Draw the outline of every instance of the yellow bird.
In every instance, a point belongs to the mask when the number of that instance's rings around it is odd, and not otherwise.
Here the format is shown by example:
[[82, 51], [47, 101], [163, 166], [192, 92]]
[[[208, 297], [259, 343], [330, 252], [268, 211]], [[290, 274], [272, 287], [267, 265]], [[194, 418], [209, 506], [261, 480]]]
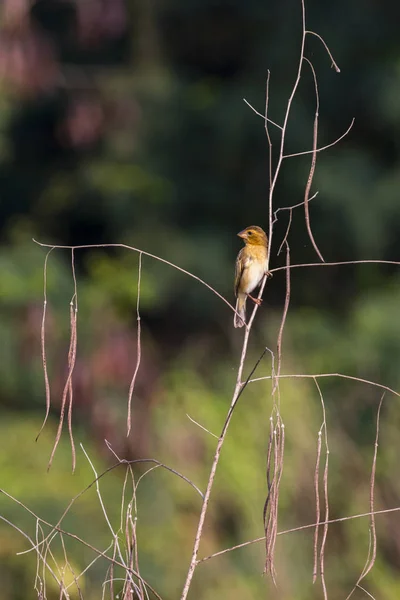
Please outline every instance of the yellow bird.
[[266, 234], [263, 229], [257, 226], [250, 226], [241, 231], [237, 235], [244, 240], [245, 245], [239, 252], [236, 260], [235, 273], [235, 294], [237, 298], [236, 305], [236, 312], [233, 319], [235, 328], [245, 326], [245, 318], [246, 314], [245, 309], [247, 297], [249, 297], [258, 305], [262, 301], [249, 295], [261, 282], [268, 269], [268, 239]]

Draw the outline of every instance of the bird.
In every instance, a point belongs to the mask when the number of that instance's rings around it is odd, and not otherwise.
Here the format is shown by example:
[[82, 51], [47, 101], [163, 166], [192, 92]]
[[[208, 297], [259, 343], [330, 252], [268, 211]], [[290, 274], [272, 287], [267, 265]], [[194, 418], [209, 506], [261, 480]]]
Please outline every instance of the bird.
[[261, 304], [261, 300], [257, 298], [253, 298], [250, 294], [261, 282], [265, 274], [268, 274], [268, 239], [264, 230], [258, 226], [249, 226], [242, 230], [237, 235], [244, 240], [245, 245], [239, 252], [236, 260], [235, 271], [235, 281], [236, 311], [234, 315], [234, 327], [236, 328], [245, 326], [246, 306], [247, 296], [257, 304]]

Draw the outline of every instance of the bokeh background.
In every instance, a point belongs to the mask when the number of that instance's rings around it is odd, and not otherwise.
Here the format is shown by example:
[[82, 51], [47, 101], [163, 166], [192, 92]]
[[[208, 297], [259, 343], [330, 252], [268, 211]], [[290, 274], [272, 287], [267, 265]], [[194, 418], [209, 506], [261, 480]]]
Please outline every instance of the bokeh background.
[[[263, 111], [267, 68], [270, 72], [270, 117], [281, 124], [297, 68], [301, 30], [300, 2], [256, 0], [3, 0], [0, 9], [0, 396], [0, 485], [45, 520], [55, 523], [73, 496], [90, 483], [94, 475], [78, 443], [84, 446], [99, 473], [116, 461], [104, 443], [106, 438], [120, 457], [130, 459], [153, 457], [186, 474], [204, 490], [216, 440], [190, 422], [188, 415], [218, 435], [233, 391], [242, 333], [232, 327], [232, 311], [202, 285], [165, 265], [143, 257], [141, 291], [142, 358], [133, 399], [132, 433], [126, 438], [126, 410], [129, 385], [136, 363], [136, 315], [138, 254], [114, 248], [75, 252], [78, 285], [78, 351], [74, 379], [73, 428], [78, 451], [76, 472], [71, 474], [71, 449], [65, 429], [50, 473], [46, 469], [57, 427], [69, 345], [69, 304], [74, 290], [69, 251], [53, 250], [48, 263], [46, 335], [52, 406], [46, 429], [35, 443], [46, 409], [40, 345], [45, 250], [31, 240], [57, 244], [126, 243], [160, 256], [200, 276], [232, 301], [233, 262], [241, 243], [234, 234], [248, 224], [268, 225], [268, 148], [262, 121], [243, 103], [243, 98]], [[312, 191], [320, 193], [310, 206], [313, 232], [326, 261], [373, 259], [399, 260], [400, 7], [394, 3], [353, 0], [326, 3], [307, 1], [307, 27], [324, 37], [342, 71], [338, 75], [318, 38], [307, 38], [306, 54], [316, 68], [320, 95], [319, 146], [333, 142], [356, 119], [347, 139], [319, 155]], [[291, 304], [284, 335], [283, 373], [339, 372], [376, 381], [400, 390], [400, 292], [398, 266], [374, 264], [293, 270]], [[270, 382], [251, 384], [241, 399], [223, 451], [201, 548], [201, 557], [263, 534], [262, 513], [266, 492], [265, 465], [271, 407]], [[201, 500], [191, 486], [159, 468], [142, 479], [137, 494], [138, 551], [142, 573], [164, 598], [178, 598], [189, 561]], [[329, 494], [331, 519], [367, 512], [379, 389], [347, 380], [325, 379], [320, 382], [326, 406], [330, 453]], [[248, 600], [260, 597], [298, 600], [323, 597], [320, 583], [312, 585], [312, 529], [277, 538], [277, 589], [262, 575], [264, 554], [262, 542], [199, 565], [190, 597], [202, 600], [221, 598]], [[312, 380], [287, 379], [281, 383], [281, 410], [287, 437], [279, 516], [279, 530], [315, 522], [313, 481], [318, 431], [323, 419], [319, 395]], [[329, 526], [325, 570], [330, 598], [345, 598], [362, 570], [369, 549], [369, 519], [358, 519]], [[388, 392], [383, 402], [376, 480], [376, 509], [400, 506], [398, 469], [400, 414], [399, 399]], [[397, 512], [377, 516], [377, 561], [365, 585], [376, 598], [391, 600], [400, 596], [400, 518]], [[3, 600], [35, 597], [35, 554], [16, 555], [30, 546], [20, 533], [3, 521], [0, 525], [0, 578]], [[269, 281], [250, 344], [247, 373], [265, 345], [275, 349], [285, 292], [282, 271]], [[93, 488], [76, 501], [63, 526], [104, 551], [111, 536]], [[290, 117], [286, 152], [311, 149], [315, 100], [312, 78], [306, 66]], [[302, 202], [311, 159], [307, 156], [285, 161], [275, 192], [275, 208]], [[302, 209], [296, 209], [289, 238], [293, 264], [317, 260], [307, 235]], [[111, 522], [118, 528], [124, 470], [108, 473], [100, 483]], [[34, 538], [36, 518], [1, 494], [0, 515]], [[109, 563], [101, 559], [79, 579], [84, 599], [99, 599]], [[66, 540], [71, 569], [78, 574], [96, 555], [85, 546]], [[271, 267], [283, 264], [277, 252], [287, 225], [287, 213], [280, 213], [274, 236]], [[52, 549], [60, 569], [66, 563], [57, 538]], [[58, 586], [48, 577], [47, 598], [59, 598]], [[270, 359], [264, 359], [256, 375], [270, 375]], [[145, 471], [143, 464], [134, 469], [137, 477]], [[279, 138], [272, 128], [275, 152]]]

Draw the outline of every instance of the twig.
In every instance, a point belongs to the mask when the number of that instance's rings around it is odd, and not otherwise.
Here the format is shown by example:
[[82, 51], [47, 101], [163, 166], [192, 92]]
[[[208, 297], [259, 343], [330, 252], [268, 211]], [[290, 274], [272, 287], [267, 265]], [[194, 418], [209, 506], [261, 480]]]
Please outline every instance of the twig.
[[[274, 211], [274, 217], [273, 224], [277, 223], [278, 218], [277, 216], [280, 211], [284, 211], [287, 210], [291, 212], [292, 212], [293, 209], [300, 207], [304, 205], [304, 201], [301, 202], [294, 205], [285, 207], [281, 207]], [[316, 198], [319, 192], [318, 191], [314, 193], [314, 195], [309, 198], [309, 202]], [[283, 246], [285, 239], [282, 243], [280, 248]], [[281, 253], [279, 249], [278, 254]]]
[[210, 285], [199, 277], [171, 262], [158, 256], [137, 248], [121, 243], [97, 244], [75, 245], [73, 246], [49, 244], [40, 242], [32, 238], [33, 242], [42, 247], [54, 249], [72, 249], [76, 250], [81, 249], [108, 248], [122, 248], [136, 252], [154, 259], [167, 265], [185, 274], [199, 282], [211, 291], [218, 297], [234, 312], [236, 311], [233, 305]]
[[[112, 465], [106, 469], [84, 489], [75, 496], [69, 503], [55, 526], [42, 520], [41, 521], [52, 527], [52, 532], [48, 535], [46, 539], [55, 531], [58, 531], [63, 520], [75, 502], [90, 489], [104, 476], [111, 471], [123, 465], [130, 465], [144, 463], [152, 463], [167, 470], [185, 481], [203, 498], [205, 497], [198, 487], [187, 477], [176, 470], [155, 459], [149, 458], [142, 459], [135, 459], [130, 461], [123, 459], [119, 460], [116, 464]], [[21, 506], [37, 519], [37, 515], [22, 503], [0, 487], [0, 493], [2, 493]], [[31, 551], [31, 549], [18, 553], [20, 554], [24, 554]], [[39, 543], [39, 545], [44, 544], [46, 540]]]
[[279, 379], [281, 371], [282, 357], [282, 345], [283, 333], [285, 325], [290, 302], [291, 292], [290, 265], [290, 249], [289, 245], [286, 240], [285, 244], [286, 246], [286, 287], [284, 307], [280, 326], [278, 335], [277, 344], [277, 353], [278, 357], [277, 364], [277, 371], [275, 377], [274, 386], [272, 391], [272, 395], [274, 395]]
[[[50, 523], [37, 515], [30, 509], [20, 501], [4, 490], [0, 488], [0, 493], [2, 493], [21, 507], [43, 524], [52, 528], [52, 535], [55, 531], [62, 534], [63, 534], [80, 543], [84, 546], [90, 549], [98, 555], [104, 558], [114, 565], [121, 567], [126, 570], [127, 569], [126, 565], [116, 560], [111, 558], [104, 552], [96, 548], [85, 540], [76, 535]], [[0, 515], [0, 519], [6, 522], [20, 532], [24, 537], [30, 541], [32, 548], [28, 551], [18, 552], [17, 555], [21, 555], [33, 550], [38, 551], [38, 547], [43, 543], [35, 544], [31, 538], [21, 530], [6, 519]], [[158, 600], [162, 600], [158, 593], [154, 590], [150, 584], [142, 578], [143, 582]], [[139, 577], [135, 570], [129, 569], [133, 576]], [[52, 574], [53, 573], [47, 564], [47, 566]], [[59, 583], [56, 577], [55, 575], [55, 580]], [[47, 540], [49, 536], [48, 535], [45, 541]], [[98, 479], [102, 476], [100, 475]]]
[[256, 114], [266, 121], [270, 123], [279, 129], [282, 130], [282, 127], [261, 113], [256, 110], [244, 97], [243, 100], [253, 111]]
[[[269, 92], [270, 76], [270, 72], [268, 69], [267, 75], [265, 101], [265, 130], [267, 138], [269, 149], [268, 156], [269, 178], [269, 189], [272, 185], [272, 143], [269, 131], [268, 124], [269, 119], [267, 117], [268, 113], [269, 101]], [[269, 216], [272, 215], [270, 211]]]
[[318, 153], [336, 145], [339, 142], [349, 133], [353, 126], [356, 118], [353, 118], [349, 126], [345, 132], [338, 138], [334, 141], [325, 146], [306, 151], [298, 152], [290, 154], [284, 155], [283, 158], [285, 159], [309, 154], [313, 154], [314, 152]]
[[332, 65], [335, 69], [337, 73], [340, 73], [340, 69], [337, 64], [333, 58], [332, 54], [329, 49], [323, 38], [318, 34], [312, 31], [308, 30], [304, 33], [316, 36], [322, 43], [324, 46], [332, 62]]
[[[71, 329], [70, 340], [70, 344], [68, 354], [68, 373], [62, 396], [59, 423], [53, 447], [48, 464], [47, 470], [51, 469], [52, 462], [61, 437], [67, 400], [68, 397], [72, 402], [72, 396], [70, 396], [70, 387], [76, 359], [77, 342], [76, 333], [76, 319], [77, 307], [74, 308], [74, 302], [76, 298], [76, 293], [75, 291], [70, 303], [70, 325]], [[75, 452], [72, 438], [73, 470], [74, 468]], [[73, 269], [74, 282], [76, 286], [75, 273]], [[73, 260], [73, 248], [71, 248], [72, 256], [72, 262]]]
[[308, 235], [315, 250], [321, 261], [324, 262], [324, 259], [315, 241], [311, 228], [309, 209], [309, 196], [315, 170], [317, 154], [316, 154], [318, 130], [319, 106], [319, 97], [317, 80], [315, 71], [311, 61], [304, 57], [304, 60], [309, 64], [312, 71], [314, 81], [316, 101], [316, 107], [314, 119], [313, 134], [313, 148], [311, 164], [308, 178], [305, 190], [304, 201], [305, 218]]
[[317, 577], [318, 571], [318, 539], [319, 533], [320, 511], [319, 483], [319, 472], [321, 451], [322, 441], [321, 432], [321, 428], [318, 433], [317, 440], [317, 454], [315, 470], [314, 475], [314, 485], [316, 504], [316, 523], [314, 535], [314, 543], [313, 554], [314, 558], [313, 567], [313, 585], [315, 582]]
[[321, 434], [324, 433], [325, 445], [325, 465], [323, 479], [323, 484], [325, 511], [324, 526], [319, 556], [319, 563], [321, 580], [324, 596], [324, 600], [328, 600], [328, 597], [325, 579], [324, 567], [325, 555], [325, 548], [328, 530], [329, 510], [328, 487], [328, 475], [329, 455], [328, 436], [327, 431], [326, 414], [324, 401], [322, 393], [316, 378], [314, 380], [315, 384], [318, 390], [322, 407], [323, 415], [323, 422], [320, 429]]
[[189, 420], [195, 424], [203, 430], [212, 436], [217, 439], [219, 439], [218, 436], [213, 433], [207, 429], [199, 423], [192, 418], [187, 414], [186, 415]]
[[[334, 262], [312, 263], [292, 264], [289, 268], [291, 269], [295, 268], [318, 267], [343, 266], [344, 265], [367, 264], [386, 264], [391, 265], [400, 266], [400, 261], [394, 261], [374, 259], [369, 259], [365, 260], [340, 261]], [[272, 273], [280, 271], [288, 268], [287, 266], [282, 266], [270, 269], [269, 268], [269, 272]]]
[[[256, 303], [244, 332], [244, 338], [234, 391], [229, 410], [222, 429], [215, 452], [200, 514], [190, 563], [187, 575], [181, 595], [181, 600], [186, 600], [194, 573], [198, 562], [198, 553], [210, 497], [221, 452], [233, 413], [239, 399], [248, 382], [247, 380], [243, 385], [241, 381], [247, 351], [248, 343], [252, 325], [258, 308]], [[259, 298], [262, 294], [266, 280], [266, 275], [262, 282], [259, 293]]]
[[[139, 589], [135, 582], [133, 580], [131, 573], [133, 572], [132, 565], [126, 563], [123, 557], [119, 543], [118, 537], [118, 533], [115, 533], [107, 513], [103, 499], [100, 491], [99, 480], [97, 472], [93, 464], [82, 443], [80, 445], [83, 452], [90, 465], [94, 474], [96, 478], [96, 491], [103, 514], [106, 522], [114, 540], [115, 540], [115, 547], [118, 553], [121, 563], [124, 564], [126, 575], [129, 580], [129, 582], [135, 589]], [[140, 581], [140, 575], [136, 570], [136, 575]]]
[[301, 0], [302, 20], [302, 36], [299, 61], [296, 79], [287, 103], [286, 111], [282, 128], [279, 154], [277, 163], [272, 181], [270, 186], [269, 195], [269, 224], [270, 222], [269, 233], [268, 256], [269, 258], [271, 254], [272, 240], [272, 213], [273, 215], [272, 204], [273, 194], [280, 171], [283, 159], [285, 139], [286, 139], [286, 131], [292, 103], [298, 87], [300, 80], [304, 54], [305, 38], [305, 4], [304, 0]]
[[[21, 534], [31, 545], [32, 549], [36, 549], [36, 545], [34, 541], [30, 537], [30, 536], [17, 526], [5, 517], [0, 514], [0, 519]], [[58, 585], [59, 581], [53, 570], [47, 562], [43, 562], [48, 570]], [[43, 522], [39, 517], [36, 517], [37, 520]], [[42, 554], [38, 553], [41, 558], [43, 559]]]
[[357, 587], [359, 587], [365, 591], [368, 595], [368, 592], [362, 588], [361, 588], [360, 583], [367, 575], [371, 570], [375, 564], [377, 548], [377, 542], [375, 520], [375, 514], [374, 510], [375, 506], [375, 483], [376, 467], [378, 446], [380, 425], [380, 413], [385, 394], [383, 393], [380, 400], [377, 413], [376, 428], [376, 432], [372, 465], [370, 483], [370, 513], [371, 511], [370, 520], [370, 547], [366, 564], [353, 589], [347, 597], [346, 600], [348, 600], [354, 592]]
[[[74, 251], [72, 248], [71, 253], [71, 264], [74, 286], [74, 294], [70, 306], [71, 337], [73, 335], [73, 345], [72, 350], [69, 354], [68, 359], [68, 365], [69, 369], [73, 368], [77, 349], [77, 321], [78, 305], [77, 284], [74, 259]], [[72, 428], [72, 409], [73, 397], [72, 374], [69, 380], [68, 393], [69, 400], [68, 411], [68, 428], [71, 446], [72, 458], [72, 472], [75, 472], [76, 462], [76, 454]]]
[[[279, 375], [279, 379], [292, 378], [309, 378], [316, 379], [314, 378], [335, 377], [342, 378], [363, 383], [374, 386], [392, 393], [400, 398], [400, 393], [387, 386], [369, 380], [339, 373], [320, 373], [318, 374], [289, 374]], [[265, 380], [270, 380], [278, 376], [265, 376], [253, 379], [252, 379], [247, 383], [252, 383]]]
[[137, 304], [136, 308], [137, 318], [137, 357], [135, 370], [132, 379], [130, 386], [129, 393], [128, 403], [127, 422], [127, 436], [129, 436], [131, 429], [131, 410], [132, 398], [136, 380], [137, 375], [139, 370], [141, 359], [141, 319], [139, 309], [140, 301], [141, 281], [142, 259], [142, 252], [139, 252], [138, 278], [137, 289]]
[[43, 369], [45, 385], [46, 403], [46, 413], [41, 427], [36, 437], [36, 441], [37, 441], [47, 421], [49, 415], [51, 403], [51, 395], [47, 367], [47, 363], [45, 341], [45, 328], [47, 304], [47, 265], [49, 256], [53, 249], [52, 247], [46, 254], [44, 265], [44, 270], [43, 277], [44, 281], [43, 292], [44, 297], [41, 330], [41, 349]]
[[[320, 526], [329, 525], [359, 518], [371, 517], [371, 512], [370, 512], [342, 517], [325, 521], [321, 521], [318, 523], [313, 523], [285, 530], [277, 533], [277, 536], [283, 535], [315, 528], [317, 524]], [[225, 549], [203, 558], [198, 561], [199, 564], [216, 557], [238, 549], [246, 547], [253, 544], [265, 541], [265, 536], [262, 536]], [[400, 512], [400, 506], [392, 508], [372, 512], [373, 516], [396, 512]]]

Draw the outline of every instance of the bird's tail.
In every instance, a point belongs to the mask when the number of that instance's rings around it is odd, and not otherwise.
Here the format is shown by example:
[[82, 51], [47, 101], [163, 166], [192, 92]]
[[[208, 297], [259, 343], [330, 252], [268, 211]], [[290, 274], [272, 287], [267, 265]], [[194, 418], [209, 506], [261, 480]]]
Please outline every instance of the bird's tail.
[[236, 312], [234, 315], [234, 327], [237, 328], [243, 327], [245, 325], [246, 307], [246, 294], [239, 294], [236, 303]]

